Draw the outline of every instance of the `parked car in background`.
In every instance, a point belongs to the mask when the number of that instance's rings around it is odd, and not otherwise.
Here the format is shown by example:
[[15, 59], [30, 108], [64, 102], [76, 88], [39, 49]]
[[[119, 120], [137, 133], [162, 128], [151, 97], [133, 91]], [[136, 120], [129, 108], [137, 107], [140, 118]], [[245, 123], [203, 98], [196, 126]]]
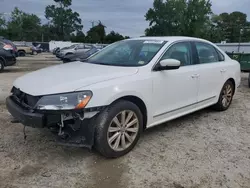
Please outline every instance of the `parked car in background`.
[[17, 50], [18, 56], [26, 56], [26, 54], [33, 54], [33, 51], [32, 46], [22, 45], [18, 45], [17, 43], [16, 47], [17, 45]]
[[0, 42], [0, 72], [3, 71], [4, 67], [8, 66], [12, 66], [12, 65], [16, 64], [16, 55], [11, 46], [9, 45], [4, 44], [6, 43]]
[[59, 53], [60, 49], [61, 48], [57, 47], [55, 48], [54, 48], [52, 53], [55, 55], [57, 54], [58, 51]]
[[34, 46], [33, 44], [32, 49], [32, 55], [35, 55], [39, 53], [42, 53], [43, 50], [40, 48], [41, 45]]
[[73, 45], [69, 48], [59, 50], [61, 51], [57, 54], [57, 57], [62, 59], [65, 55], [73, 54], [78, 53], [83, 53], [91, 49], [92, 47], [93, 49], [93, 45], [77, 44], [78, 45]]
[[73, 54], [69, 54], [65, 55], [62, 59], [63, 63], [67, 63], [77, 61], [82, 61], [86, 59], [97, 52], [101, 50], [102, 49], [99, 49], [95, 47], [94, 47], [89, 50], [85, 52], [76, 52]]
[[240, 65], [237, 61], [233, 60], [224, 52], [211, 42], [197, 38], [183, 37], [144, 37], [120, 41], [112, 44], [90, 57], [84, 62], [76, 62], [54, 66], [33, 72], [19, 78], [14, 82], [11, 94], [6, 101], [8, 111], [24, 125], [40, 128], [47, 127], [55, 133], [62, 144], [83, 147], [96, 148], [103, 156], [115, 158], [124, 155], [134, 148], [143, 130], [210, 106], [219, 111], [226, 111], [230, 106], [241, 79]]
[[5, 45], [9, 45], [13, 48], [11, 50], [10, 46], [8, 49], [13, 51], [16, 57], [18, 56], [17, 48], [15, 44], [11, 41], [7, 39], [2, 36], [0, 36], [0, 42], [4, 43]]

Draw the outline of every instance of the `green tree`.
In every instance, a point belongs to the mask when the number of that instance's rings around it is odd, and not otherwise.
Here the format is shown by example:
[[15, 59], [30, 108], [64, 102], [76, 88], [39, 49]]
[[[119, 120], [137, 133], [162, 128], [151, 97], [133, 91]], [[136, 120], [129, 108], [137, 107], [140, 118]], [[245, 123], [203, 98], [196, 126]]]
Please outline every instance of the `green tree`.
[[249, 28], [250, 24], [247, 20], [247, 15], [241, 12], [234, 12], [230, 13], [223, 13], [219, 15], [217, 15], [213, 21], [214, 24], [221, 34], [221, 40], [225, 40], [229, 42], [239, 42], [239, 40], [244, 41], [249, 41], [250, 39], [249, 32], [250, 26]]
[[81, 43], [85, 42], [85, 34], [81, 31], [77, 32], [75, 36], [74, 32], [71, 36], [71, 41], [74, 42], [81, 42]]
[[196, 36], [198, 37], [204, 34], [204, 27], [209, 20], [209, 17], [211, 13], [211, 4], [210, 0], [154, 0], [153, 4], [153, 8], [149, 9], [145, 16], [147, 22], [148, 20], [150, 27], [145, 30], [145, 33], [148, 37], [149, 35], [158, 36], [184, 35], [187, 36]]
[[41, 40], [41, 22], [39, 17], [33, 14], [28, 14], [20, 10], [16, 7], [15, 7], [11, 14], [11, 16], [10, 20], [7, 24], [7, 29], [8, 37], [9, 37], [13, 40], [17, 40], [34, 41]]
[[91, 28], [90, 29], [87, 33], [86, 40], [91, 43], [104, 43], [104, 41], [106, 34], [105, 30], [106, 26], [101, 23], [101, 21], [99, 21], [98, 25], [95, 26]]
[[7, 25], [5, 24], [7, 24], [5, 19], [3, 15], [4, 14], [0, 14], [0, 36], [6, 36], [7, 34]]
[[45, 16], [50, 22], [50, 23], [55, 29], [58, 36], [59, 40], [69, 40], [73, 32], [77, 32], [81, 31], [83, 27], [81, 23], [80, 15], [76, 12], [72, 12], [74, 11], [70, 8], [69, 7], [71, 6], [72, 0], [54, 0], [56, 4], [57, 5], [50, 5], [46, 7], [45, 12]]
[[122, 40], [125, 38], [120, 34], [115, 32], [116, 31], [111, 31], [105, 38], [105, 43], [111, 43]]

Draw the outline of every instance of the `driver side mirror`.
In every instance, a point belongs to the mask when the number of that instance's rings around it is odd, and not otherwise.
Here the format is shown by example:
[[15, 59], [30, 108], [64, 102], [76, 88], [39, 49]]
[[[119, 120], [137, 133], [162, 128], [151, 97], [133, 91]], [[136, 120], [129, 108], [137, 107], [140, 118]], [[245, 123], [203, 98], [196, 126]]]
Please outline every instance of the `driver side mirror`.
[[170, 70], [179, 69], [179, 68], [181, 64], [182, 63], [178, 60], [174, 59], [163, 59], [165, 60], [161, 60], [155, 68], [155, 70], [160, 70], [158, 71], [165, 70]]

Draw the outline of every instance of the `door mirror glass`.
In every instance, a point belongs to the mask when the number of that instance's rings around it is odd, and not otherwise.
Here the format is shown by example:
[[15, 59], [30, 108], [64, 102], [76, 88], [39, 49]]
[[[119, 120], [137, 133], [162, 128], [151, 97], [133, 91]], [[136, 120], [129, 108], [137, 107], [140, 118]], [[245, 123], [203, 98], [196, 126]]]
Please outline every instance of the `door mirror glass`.
[[160, 61], [158, 69], [161, 70], [167, 70], [178, 69], [180, 67], [181, 63], [179, 60], [173, 59], [165, 59]]

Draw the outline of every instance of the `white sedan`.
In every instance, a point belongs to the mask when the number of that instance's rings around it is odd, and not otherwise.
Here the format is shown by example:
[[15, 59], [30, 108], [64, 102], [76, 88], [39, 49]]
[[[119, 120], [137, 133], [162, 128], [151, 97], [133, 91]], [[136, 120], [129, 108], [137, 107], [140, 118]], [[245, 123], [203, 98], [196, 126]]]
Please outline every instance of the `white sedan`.
[[18, 78], [14, 83], [12, 90], [12, 95], [7, 98], [6, 103], [9, 112], [24, 125], [41, 128], [46, 127], [56, 133], [59, 143], [68, 145], [92, 148], [93, 145], [105, 157], [119, 157], [129, 152], [136, 144], [141, 134], [145, 129], [210, 106], [220, 111], [227, 110], [240, 83], [240, 64], [236, 61], [229, 58], [225, 53], [212, 43], [201, 39], [185, 37], [144, 37], [125, 40], [110, 45], [89, 58], [84, 62], [76, 62], [54, 66], [33, 72]]

